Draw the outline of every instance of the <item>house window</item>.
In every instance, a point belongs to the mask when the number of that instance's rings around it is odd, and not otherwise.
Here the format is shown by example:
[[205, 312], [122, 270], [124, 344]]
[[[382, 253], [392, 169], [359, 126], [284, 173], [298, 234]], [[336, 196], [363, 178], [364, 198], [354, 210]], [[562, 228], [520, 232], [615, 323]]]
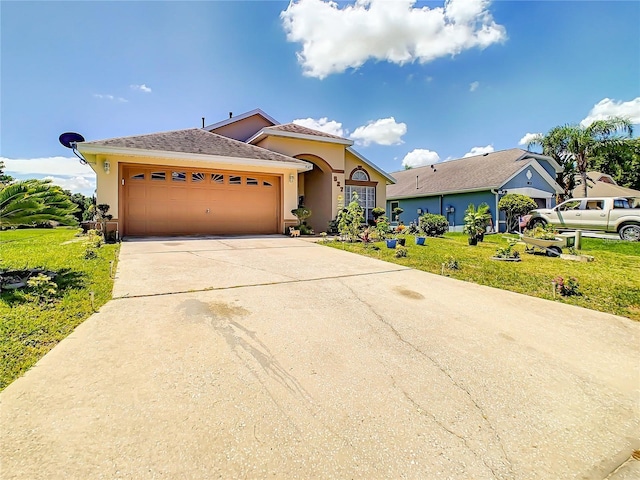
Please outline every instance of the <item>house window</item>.
[[366, 171], [362, 170], [357, 170], [351, 175], [351, 179], [355, 181], [370, 181], [370, 179]]
[[358, 194], [358, 203], [364, 210], [365, 221], [366, 220], [374, 219], [371, 212], [375, 207], [375, 187], [350, 185], [345, 185], [346, 201], [350, 203], [354, 192]]
[[393, 211], [397, 208], [399, 208], [399, 202], [397, 201], [395, 201], [390, 203], [390, 208], [392, 219], [392, 221], [398, 221], [398, 215], [393, 213]]

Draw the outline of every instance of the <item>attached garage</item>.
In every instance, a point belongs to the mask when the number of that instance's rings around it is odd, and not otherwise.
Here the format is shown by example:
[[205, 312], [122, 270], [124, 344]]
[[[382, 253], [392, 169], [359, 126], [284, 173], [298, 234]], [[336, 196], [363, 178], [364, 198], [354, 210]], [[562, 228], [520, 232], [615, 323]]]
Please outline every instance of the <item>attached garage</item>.
[[312, 169], [311, 163], [199, 129], [182, 130], [80, 143], [76, 146], [97, 174], [97, 203], [110, 205], [110, 212], [114, 217], [110, 224], [122, 236], [220, 235], [265, 234], [284, 233], [287, 226], [295, 224], [296, 220], [286, 213], [297, 207], [297, 174]]
[[191, 169], [175, 167], [124, 165], [122, 190], [124, 210], [124, 235], [140, 236], [206, 234], [222, 235], [227, 234], [268, 234], [280, 232], [281, 216], [280, 176], [221, 170]]

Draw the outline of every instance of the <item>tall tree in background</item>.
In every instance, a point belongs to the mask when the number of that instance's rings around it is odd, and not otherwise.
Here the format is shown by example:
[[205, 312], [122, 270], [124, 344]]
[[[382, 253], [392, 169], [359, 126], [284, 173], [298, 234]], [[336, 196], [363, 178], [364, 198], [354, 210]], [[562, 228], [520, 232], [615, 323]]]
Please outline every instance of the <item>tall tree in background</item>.
[[567, 150], [567, 139], [562, 130], [564, 127], [559, 126], [552, 129], [545, 135], [540, 134], [530, 141], [527, 147], [530, 151], [532, 147], [537, 146], [542, 147], [542, 153], [554, 159], [563, 169], [557, 176], [556, 181], [563, 189], [562, 199], [570, 197], [572, 191], [575, 187], [576, 168], [573, 159]]
[[618, 155], [633, 148], [632, 133], [632, 125], [628, 119], [620, 117], [613, 117], [606, 120], [598, 120], [585, 127], [581, 125], [567, 125], [555, 127], [545, 135], [540, 135], [529, 143], [529, 147], [536, 145], [542, 146], [543, 154], [550, 156], [560, 163], [564, 169], [563, 176], [565, 193], [570, 192], [568, 174], [571, 170], [568, 165], [572, 165], [580, 176], [583, 192], [583, 196], [587, 197], [587, 170], [597, 156], [609, 153]]
[[3, 161], [0, 161], [0, 187], [8, 184], [12, 182], [13, 181], [13, 177], [4, 173], [5, 165]]
[[78, 209], [74, 214], [78, 222], [92, 220], [93, 215], [93, 210], [91, 207], [95, 204], [95, 199], [92, 197], [87, 197], [80, 193], [73, 193], [68, 190], [63, 190], [69, 197], [71, 201], [77, 205]]
[[593, 161], [593, 170], [608, 174], [615, 180], [618, 185], [638, 190], [640, 190], [640, 139], [629, 140], [630, 148], [602, 153], [596, 156]]

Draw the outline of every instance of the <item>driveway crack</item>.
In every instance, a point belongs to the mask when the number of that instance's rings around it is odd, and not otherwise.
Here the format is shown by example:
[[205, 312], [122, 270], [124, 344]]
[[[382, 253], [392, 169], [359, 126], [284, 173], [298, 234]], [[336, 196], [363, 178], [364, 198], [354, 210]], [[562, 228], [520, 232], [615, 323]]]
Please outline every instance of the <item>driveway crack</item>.
[[471, 453], [483, 463], [488, 470], [490, 470], [494, 478], [499, 478], [496, 472], [485, 460], [485, 459], [474, 450], [465, 437], [459, 434], [448, 427], [433, 414], [420, 405], [416, 400], [407, 393], [405, 389], [399, 386], [393, 376], [390, 377], [393, 383], [393, 387], [399, 390], [403, 395], [414, 407], [420, 415], [428, 416], [431, 419], [440, 427], [449, 434], [459, 439]]
[[[513, 467], [504, 447], [501, 437], [489, 419], [481, 406], [472, 395], [466, 387], [454, 379], [448, 370], [434, 358], [404, 338], [396, 328], [389, 322], [384, 319], [367, 300], [361, 297], [357, 292], [344, 282], [340, 282], [354, 295], [354, 297], [360, 302], [383, 324], [389, 329], [399, 341], [418, 354], [428, 360], [442, 373], [446, 376], [453, 385], [464, 393], [479, 413], [491, 431], [499, 446], [503, 456], [509, 467], [509, 476], [514, 479]], [[492, 472], [496, 477], [496, 472], [488, 466]]]

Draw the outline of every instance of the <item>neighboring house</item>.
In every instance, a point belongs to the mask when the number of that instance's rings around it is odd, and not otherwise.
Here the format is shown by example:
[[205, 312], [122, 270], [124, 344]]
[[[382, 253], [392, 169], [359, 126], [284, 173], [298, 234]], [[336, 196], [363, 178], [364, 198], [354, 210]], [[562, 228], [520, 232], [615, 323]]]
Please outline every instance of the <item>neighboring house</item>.
[[97, 174], [97, 202], [109, 204], [114, 224], [121, 235], [244, 234], [282, 233], [298, 221], [290, 212], [302, 204], [313, 212], [307, 221], [316, 232], [326, 231], [329, 222], [348, 201], [355, 190], [360, 195], [361, 203], [368, 213], [377, 206], [384, 207], [386, 202], [386, 185], [395, 180], [351, 148], [353, 141], [293, 124], [280, 125], [271, 117], [258, 109], [206, 127], [78, 143], [77, 148]]
[[450, 223], [450, 231], [462, 231], [464, 212], [470, 203], [478, 205], [484, 202], [490, 206], [493, 225], [498, 227], [499, 232], [505, 230], [504, 214], [498, 211], [498, 200], [507, 193], [517, 193], [532, 197], [540, 207], [551, 207], [555, 205], [555, 195], [563, 192], [562, 188], [555, 182], [556, 175], [563, 170], [551, 157], [533, 153], [520, 149], [510, 149], [476, 156], [447, 161], [428, 166], [410, 169], [393, 173], [396, 183], [387, 187], [387, 214], [391, 216], [394, 208], [399, 207], [404, 210], [400, 217], [403, 223], [416, 222], [422, 213], [432, 213], [444, 215]]
[[[588, 187], [587, 192], [588, 197], [624, 197], [634, 201], [631, 203], [636, 205], [640, 204], [640, 191], [625, 187], [619, 186], [610, 175], [595, 171], [587, 172], [587, 183]], [[582, 185], [578, 185], [572, 192], [572, 197], [583, 197], [583, 189]], [[575, 180], [580, 181], [579, 175]]]

